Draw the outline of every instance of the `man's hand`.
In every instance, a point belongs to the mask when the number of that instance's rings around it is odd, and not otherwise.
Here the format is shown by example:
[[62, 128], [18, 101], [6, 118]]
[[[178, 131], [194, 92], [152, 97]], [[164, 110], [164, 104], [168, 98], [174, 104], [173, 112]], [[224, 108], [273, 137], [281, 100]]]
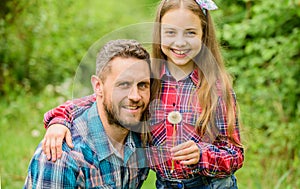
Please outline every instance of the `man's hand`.
[[66, 126], [59, 124], [53, 124], [48, 128], [46, 133], [42, 142], [42, 147], [43, 151], [46, 155], [48, 160], [50, 160], [54, 162], [62, 156], [62, 147], [63, 139], [65, 139], [67, 144], [70, 148], [73, 148], [74, 147], [72, 141], [71, 134], [69, 130]]
[[191, 165], [196, 164], [199, 162], [200, 156], [200, 150], [196, 143], [194, 141], [190, 140], [188, 141], [171, 148], [172, 158], [174, 160], [180, 161], [181, 164], [186, 165]]

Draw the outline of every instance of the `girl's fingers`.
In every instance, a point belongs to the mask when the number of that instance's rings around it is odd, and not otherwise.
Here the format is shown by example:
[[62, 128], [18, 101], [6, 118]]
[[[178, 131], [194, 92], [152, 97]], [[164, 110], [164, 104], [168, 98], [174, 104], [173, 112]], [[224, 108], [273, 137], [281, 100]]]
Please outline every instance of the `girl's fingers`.
[[180, 151], [189, 147], [193, 145], [194, 142], [190, 140], [190, 141], [185, 142], [178, 145], [172, 148], [171, 147], [171, 152], [173, 153], [177, 153], [175, 152]]
[[200, 161], [195, 158], [192, 159], [187, 160], [183, 161], [180, 161], [181, 164], [186, 165], [191, 165], [196, 164]]
[[66, 141], [67, 145], [71, 148], [75, 147], [74, 146], [72, 142], [72, 139], [70, 130], [67, 130], [66, 137]]
[[188, 141], [188, 142], [183, 143], [171, 149], [171, 152], [173, 156], [178, 156], [185, 155], [193, 153], [200, 153], [200, 151], [196, 143], [192, 141]]
[[51, 159], [50, 144], [49, 140], [46, 139], [48, 138], [44, 138], [42, 142], [42, 149], [46, 156], [49, 161]]
[[43, 151], [46, 155], [48, 160], [50, 160], [54, 162], [62, 156], [62, 144], [65, 137], [66, 137], [67, 144], [71, 147], [72, 145], [73, 147], [71, 136], [69, 129], [65, 126], [60, 124], [54, 124], [50, 126], [49, 127], [45, 135], [44, 139], [42, 143], [42, 147]]
[[197, 164], [199, 162], [199, 158], [200, 158], [199, 154], [194, 152], [195, 153], [186, 154], [178, 156], [173, 156], [172, 160], [180, 161], [180, 163], [184, 165], [188, 165]]
[[56, 154], [57, 156], [56, 149], [56, 139], [52, 139], [54, 140], [51, 140], [50, 145], [51, 155], [52, 155], [51, 159], [54, 163], [55, 162], [57, 157]]
[[56, 138], [55, 142], [56, 156], [57, 159], [60, 159], [62, 154], [62, 149], [63, 137], [59, 137], [57, 138]]
[[171, 149], [172, 157], [173, 160], [176, 160], [185, 165], [190, 165], [198, 163], [200, 158], [200, 150], [195, 142], [191, 141], [187, 141], [187, 142], [181, 144]]

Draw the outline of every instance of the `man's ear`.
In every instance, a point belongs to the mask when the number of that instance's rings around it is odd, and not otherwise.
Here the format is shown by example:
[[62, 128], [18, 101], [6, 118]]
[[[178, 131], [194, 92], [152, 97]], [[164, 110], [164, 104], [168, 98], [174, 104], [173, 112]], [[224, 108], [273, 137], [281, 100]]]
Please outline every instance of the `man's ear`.
[[103, 84], [99, 77], [95, 75], [94, 74], [91, 78], [91, 83], [93, 87], [94, 93], [97, 95], [102, 96], [103, 90]]

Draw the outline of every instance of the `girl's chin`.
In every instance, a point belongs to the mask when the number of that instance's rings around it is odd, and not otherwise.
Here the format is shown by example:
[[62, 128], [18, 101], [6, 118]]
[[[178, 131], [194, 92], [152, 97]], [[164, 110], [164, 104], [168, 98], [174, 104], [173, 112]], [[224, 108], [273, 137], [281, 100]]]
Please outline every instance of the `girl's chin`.
[[180, 66], [185, 66], [189, 64], [189, 60], [179, 60], [173, 59], [172, 62], [174, 64], [177, 66], [182, 67]]

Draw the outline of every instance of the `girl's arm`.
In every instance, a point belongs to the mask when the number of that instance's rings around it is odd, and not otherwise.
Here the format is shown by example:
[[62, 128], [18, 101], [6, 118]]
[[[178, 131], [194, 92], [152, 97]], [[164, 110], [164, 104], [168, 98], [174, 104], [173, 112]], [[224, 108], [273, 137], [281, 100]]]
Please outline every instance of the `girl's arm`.
[[214, 177], [224, 177], [233, 174], [237, 170], [242, 167], [244, 159], [244, 150], [241, 144], [239, 146], [232, 141], [240, 141], [240, 136], [238, 120], [236, 119], [235, 127], [232, 134], [229, 136], [228, 130], [228, 126], [226, 120], [226, 109], [223, 100], [219, 98], [219, 105], [216, 114], [216, 122], [219, 132], [215, 139], [212, 143], [208, 142], [203, 142], [196, 143], [191, 140], [181, 144], [175, 147], [171, 150], [173, 154], [173, 159], [180, 161], [183, 165], [191, 166], [201, 172], [202, 175]]
[[95, 102], [96, 98], [95, 94], [94, 94], [92, 95], [91, 95], [76, 99], [67, 101], [63, 104], [51, 110], [50, 110], [44, 114], [44, 126], [46, 129], [50, 126], [54, 124], [60, 124], [64, 125], [69, 128], [71, 127], [71, 124], [74, 119], [83, 113], [86, 109], [90, 108], [93, 103]]
[[44, 118], [44, 125], [47, 130], [42, 143], [43, 152], [44, 152], [49, 160], [56, 161], [56, 159], [61, 157], [62, 151], [62, 147], [63, 139], [65, 139], [69, 147], [73, 147], [71, 136], [69, 129], [72, 127], [73, 120], [79, 116], [94, 103], [96, 99], [95, 94], [78, 99], [70, 100], [59, 106], [45, 113]]

